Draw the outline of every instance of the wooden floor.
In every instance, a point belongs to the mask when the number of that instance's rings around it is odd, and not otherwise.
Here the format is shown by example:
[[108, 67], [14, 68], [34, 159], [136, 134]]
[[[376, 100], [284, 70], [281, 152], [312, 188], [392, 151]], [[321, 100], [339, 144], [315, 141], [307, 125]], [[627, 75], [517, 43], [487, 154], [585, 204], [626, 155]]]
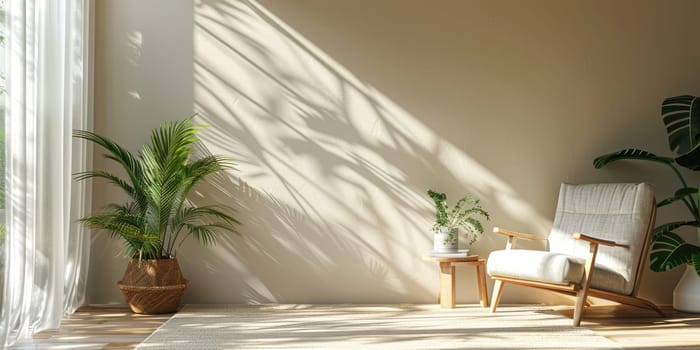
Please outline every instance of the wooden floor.
[[[583, 315], [582, 325], [607, 338], [619, 344], [626, 349], [700, 349], [700, 314], [692, 314], [679, 312], [667, 306], [660, 309], [667, 315], [663, 319], [654, 312], [634, 307], [621, 305], [612, 305], [610, 306], [595, 306], [587, 308]], [[573, 307], [566, 306], [558, 308], [561, 313], [569, 317], [573, 317]]]
[[[85, 307], [63, 321], [60, 329], [42, 332], [34, 336], [33, 340], [18, 344], [10, 349], [133, 349], [144, 339], [170, 317], [170, 315], [142, 315], [132, 314], [127, 308], [103, 307]], [[686, 314], [678, 312], [667, 307], [663, 309], [667, 317], [661, 318], [648, 311], [620, 305], [621, 306], [592, 306], [585, 311], [582, 325], [628, 349], [700, 349], [700, 314]], [[554, 308], [570, 318], [573, 312], [568, 305]]]
[[63, 319], [60, 329], [41, 332], [33, 336], [33, 340], [23, 342], [12, 347], [9, 349], [133, 349], [149, 335], [170, 318], [172, 314], [154, 315], [133, 314], [127, 307], [82, 307], [74, 314]]

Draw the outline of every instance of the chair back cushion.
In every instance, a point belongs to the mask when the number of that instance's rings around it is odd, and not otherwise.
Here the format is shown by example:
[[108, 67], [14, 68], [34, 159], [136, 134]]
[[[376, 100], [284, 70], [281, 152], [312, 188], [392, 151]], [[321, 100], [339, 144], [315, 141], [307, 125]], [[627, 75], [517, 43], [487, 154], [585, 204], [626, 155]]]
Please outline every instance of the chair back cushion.
[[626, 245], [626, 247], [616, 247], [600, 246], [596, 257], [595, 268], [591, 281], [591, 287], [599, 289], [629, 295], [633, 292], [640, 262], [650, 230], [655, 204], [653, 189], [650, 185], [643, 183], [637, 184], [618, 183], [614, 184], [587, 184], [581, 185], [561, 184], [560, 192], [553, 227], [548, 239], [548, 250], [554, 252], [577, 256], [585, 259], [589, 253], [588, 242], [573, 239], [572, 234], [577, 232]]

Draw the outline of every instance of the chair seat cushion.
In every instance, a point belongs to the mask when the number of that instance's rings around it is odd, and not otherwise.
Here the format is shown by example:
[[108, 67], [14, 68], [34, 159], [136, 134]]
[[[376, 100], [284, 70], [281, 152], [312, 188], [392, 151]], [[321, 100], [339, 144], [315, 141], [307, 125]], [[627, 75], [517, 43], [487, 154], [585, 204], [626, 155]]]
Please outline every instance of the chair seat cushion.
[[[487, 261], [487, 271], [490, 276], [497, 276], [565, 285], [571, 283], [581, 283], [585, 269], [585, 259], [571, 255], [546, 251], [518, 249], [492, 251]], [[617, 292], [622, 289], [627, 281], [622, 275], [604, 267], [596, 265], [593, 270], [590, 287], [598, 289]]]
[[517, 249], [501, 250], [491, 252], [487, 261], [487, 271], [489, 275], [552, 283], [565, 285], [571, 283], [579, 283], [583, 277], [585, 260], [571, 255], [545, 251]]

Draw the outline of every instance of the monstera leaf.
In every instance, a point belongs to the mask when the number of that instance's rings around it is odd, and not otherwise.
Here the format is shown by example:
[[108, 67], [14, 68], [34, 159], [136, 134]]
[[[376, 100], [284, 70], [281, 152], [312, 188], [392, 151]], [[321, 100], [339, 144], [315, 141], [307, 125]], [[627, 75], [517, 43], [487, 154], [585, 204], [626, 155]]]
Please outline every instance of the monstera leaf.
[[683, 95], [665, 99], [662, 105], [661, 112], [663, 121], [666, 127], [670, 149], [678, 155], [676, 162], [680, 165], [693, 170], [700, 170], [700, 102], [697, 97], [688, 95]]
[[680, 157], [676, 158], [676, 162], [680, 165], [686, 168], [690, 169], [694, 171], [700, 171], [700, 147], [697, 147], [691, 151], [691, 152]]
[[666, 232], [655, 236], [650, 256], [651, 262], [650, 268], [654, 271], [659, 272], [668, 271], [684, 264], [695, 264], [696, 272], [699, 265], [694, 263], [700, 262], [700, 247], [685, 242], [680, 236], [673, 232]]
[[624, 149], [619, 151], [603, 155], [595, 158], [593, 163], [596, 168], [600, 168], [610, 163], [620, 160], [642, 160], [658, 162], [670, 165], [674, 163], [674, 159], [667, 157], [662, 157], [643, 150], [635, 149]]
[[700, 277], [700, 254], [694, 254], [692, 258], [692, 264], [696, 273], [697, 276]]
[[653, 233], [654, 237], [659, 236], [657, 235], [665, 234], [683, 226], [700, 227], [700, 223], [697, 221], [678, 221], [676, 222], [672, 222], [660, 225], [653, 229]]
[[657, 207], [661, 207], [672, 203], [685, 198], [688, 196], [693, 195], [698, 193], [698, 188], [686, 187], [687, 188], [682, 188], [676, 191], [674, 195], [670, 197], [665, 199], [657, 204]]

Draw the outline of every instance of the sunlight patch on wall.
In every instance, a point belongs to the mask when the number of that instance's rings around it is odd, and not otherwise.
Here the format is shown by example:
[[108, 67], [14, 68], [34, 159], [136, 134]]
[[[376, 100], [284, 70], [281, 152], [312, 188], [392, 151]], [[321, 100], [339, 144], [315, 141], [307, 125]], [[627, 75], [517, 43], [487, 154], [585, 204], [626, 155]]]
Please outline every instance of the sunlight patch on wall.
[[[286, 300], [322, 302], [330, 294], [343, 297], [349, 288], [353, 289], [352, 302], [426, 299], [432, 294], [434, 267], [421, 261], [419, 256], [432, 248], [431, 224], [433, 209], [425, 193], [428, 187], [459, 190], [452, 197], [468, 192], [481, 197], [487, 207], [504, 207], [511, 216], [530, 222], [533, 227], [546, 229], [550, 222], [517, 196], [516, 192], [496, 176], [379, 92], [364, 83], [255, 2], [232, 0], [195, 1], [194, 41], [195, 67], [194, 101], [201, 118], [213, 127], [201, 135], [213, 153], [234, 154], [239, 164], [230, 185], [244, 224], [241, 229], [246, 247], [234, 241], [224, 245], [234, 258], [244, 263], [270, 292], [265, 298], [282, 302]], [[335, 284], [319, 284], [319, 277], [330, 273], [343, 277]], [[375, 283], [375, 288], [359, 291], [356, 287]], [[275, 287], [288, 279], [295, 280], [281, 289]], [[305, 281], [316, 286], [312, 292], [305, 288]], [[260, 260], [261, 255], [271, 256], [275, 259]]]
[[127, 48], [129, 51], [127, 56], [130, 63], [134, 66], [138, 66], [138, 61], [142, 55], [143, 40], [143, 36], [142, 32], [138, 31], [133, 31], [128, 34], [127, 41]]

